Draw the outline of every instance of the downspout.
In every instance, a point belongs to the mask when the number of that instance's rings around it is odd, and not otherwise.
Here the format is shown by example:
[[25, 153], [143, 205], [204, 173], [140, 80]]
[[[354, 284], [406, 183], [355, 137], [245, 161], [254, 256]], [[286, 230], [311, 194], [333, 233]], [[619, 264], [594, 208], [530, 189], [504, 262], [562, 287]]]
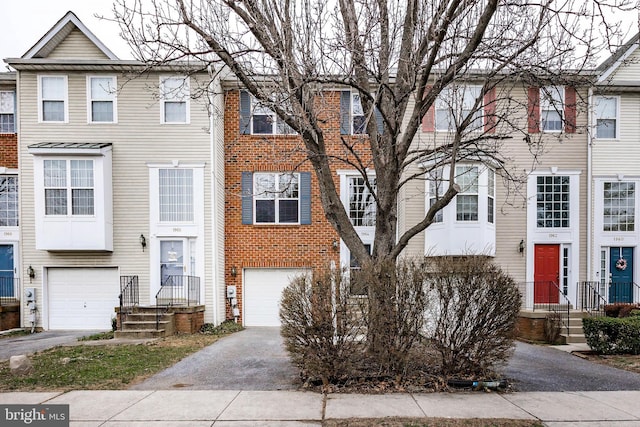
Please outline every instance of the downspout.
[[587, 140], [588, 146], [587, 157], [587, 202], [588, 206], [587, 207], [587, 282], [592, 278], [592, 273], [591, 269], [593, 252], [592, 247], [592, 177], [593, 173], [592, 168], [592, 116], [593, 88], [589, 87], [588, 91], [587, 122]]
[[213, 252], [212, 261], [212, 272], [213, 292], [212, 296], [213, 306], [213, 321], [214, 325], [218, 325], [218, 284], [217, 275], [218, 271], [217, 264], [218, 247], [217, 228], [217, 206], [216, 175], [216, 163], [217, 159], [216, 150], [217, 129], [215, 125], [216, 123], [214, 117], [215, 105], [214, 101], [215, 91], [215, 70], [209, 65], [207, 69], [210, 80], [209, 87], [209, 107], [210, 141], [211, 189], [211, 206], [212, 247]]

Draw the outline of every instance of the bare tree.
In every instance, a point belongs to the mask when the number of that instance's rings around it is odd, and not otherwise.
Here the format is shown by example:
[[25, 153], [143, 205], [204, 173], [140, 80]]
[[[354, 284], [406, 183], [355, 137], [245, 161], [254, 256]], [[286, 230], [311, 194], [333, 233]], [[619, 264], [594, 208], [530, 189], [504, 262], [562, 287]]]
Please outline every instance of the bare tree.
[[[534, 0], [299, 0], [116, 0], [114, 11], [123, 32], [139, 59], [156, 65], [181, 59], [215, 67], [226, 66], [249, 93], [298, 133], [319, 182], [322, 205], [327, 218], [362, 266], [396, 260], [411, 239], [433, 223], [436, 213], [452, 201], [461, 188], [455, 184], [455, 163], [469, 159], [506, 164], [501, 148], [506, 138], [526, 142], [534, 155], [542, 150], [541, 141], [532, 139], [520, 120], [527, 112], [523, 102], [510, 95], [515, 85], [580, 83], [582, 69], [594, 67], [598, 54], [620, 42], [620, 27], [606, 20], [607, 10], [634, 8], [630, 0]], [[365, 119], [363, 131], [369, 139], [342, 138], [344, 156], [329, 155], [329, 144], [322, 124], [324, 91], [327, 86], [348, 88], [358, 93]], [[345, 211], [331, 170], [338, 162], [360, 171], [375, 202], [375, 239], [371, 256]], [[403, 186], [415, 179], [427, 179], [443, 166], [449, 164], [448, 189], [431, 205], [422, 219], [398, 236], [398, 196]], [[437, 139], [415, 138], [425, 116], [436, 102], [444, 102], [451, 110], [448, 137]], [[470, 96], [457, 94], [470, 80], [483, 88]], [[383, 288], [369, 297], [384, 301], [392, 290]], [[375, 189], [366, 177], [375, 170]], [[517, 179], [505, 168], [502, 172], [507, 179]], [[494, 88], [496, 97], [483, 96]]]

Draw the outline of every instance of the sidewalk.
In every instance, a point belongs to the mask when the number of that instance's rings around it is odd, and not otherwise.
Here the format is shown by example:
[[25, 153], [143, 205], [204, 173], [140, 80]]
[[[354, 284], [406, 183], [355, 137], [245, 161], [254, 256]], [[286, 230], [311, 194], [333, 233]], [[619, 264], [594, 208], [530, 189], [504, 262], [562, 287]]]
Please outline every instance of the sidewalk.
[[32, 392], [0, 393], [0, 404], [70, 404], [71, 426], [93, 427], [102, 426], [219, 426], [316, 426], [326, 419], [399, 417], [503, 418], [540, 420], [547, 426], [640, 426], [640, 391], [586, 392], [472, 393], [390, 394], [383, 395], [332, 394], [325, 397], [318, 393], [287, 391], [211, 391], [164, 390], [154, 391], [74, 391], [66, 393], [46, 392]]

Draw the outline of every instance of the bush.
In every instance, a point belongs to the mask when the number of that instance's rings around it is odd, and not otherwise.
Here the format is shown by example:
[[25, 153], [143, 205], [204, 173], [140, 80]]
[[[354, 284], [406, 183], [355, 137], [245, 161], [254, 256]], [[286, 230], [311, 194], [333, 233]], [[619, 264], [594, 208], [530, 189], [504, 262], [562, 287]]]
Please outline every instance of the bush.
[[211, 323], [206, 323], [202, 325], [199, 332], [203, 334], [212, 335], [224, 335], [232, 333], [237, 332], [244, 329], [242, 325], [231, 320], [227, 320], [216, 326]]
[[628, 317], [630, 315], [631, 311], [635, 310], [640, 309], [640, 304], [624, 303], [614, 303], [612, 304], [608, 304], [604, 306], [604, 310], [607, 317], [620, 318]]
[[328, 269], [316, 271], [309, 277], [302, 276], [295, 278], [283, 292], [280, 309], [281, 331], [287, 350], [290, 354], [293, 362], [301, 371], [301, 375], [309, 381], [321, 380], [324, 385], [342, 381], [353, 376], [356, 369], [356, 362], [362, 352], [359, 340], [363, 322], [357, 312], [357, 307], [350, 301], [347, 282], [340, 271]]
[[431, 310], [427, 332], [441, 356], [443, 373], [447, 375], [485, 375], [490, 373], [496, 364], [505, 360], [512, 354], [517, 318], [521, 304], [521, 297], [514, 280], [490, 262], [488, 258], [479, 256], [430, 258], [430, 269], [432, 273], [428, 281], [431, 294], [436, 303]]
[[583, 328], [587, 343], [592, 350], [601, 354], [640, 354], [640, 317], [633, 316], [624, 318], [603, 317], [599, 318], [583, 318]]

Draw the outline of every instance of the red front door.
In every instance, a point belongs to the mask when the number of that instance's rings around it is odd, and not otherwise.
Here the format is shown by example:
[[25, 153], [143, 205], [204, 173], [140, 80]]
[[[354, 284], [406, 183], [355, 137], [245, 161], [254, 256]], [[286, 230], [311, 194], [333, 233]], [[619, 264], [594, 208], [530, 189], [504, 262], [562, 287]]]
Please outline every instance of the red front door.
[[553, 244], [540, 244], [535, 246], [534, 253], [534, 303], [559, 303], [559, 289], [558, 291], [559, 274], [560, 246]]

